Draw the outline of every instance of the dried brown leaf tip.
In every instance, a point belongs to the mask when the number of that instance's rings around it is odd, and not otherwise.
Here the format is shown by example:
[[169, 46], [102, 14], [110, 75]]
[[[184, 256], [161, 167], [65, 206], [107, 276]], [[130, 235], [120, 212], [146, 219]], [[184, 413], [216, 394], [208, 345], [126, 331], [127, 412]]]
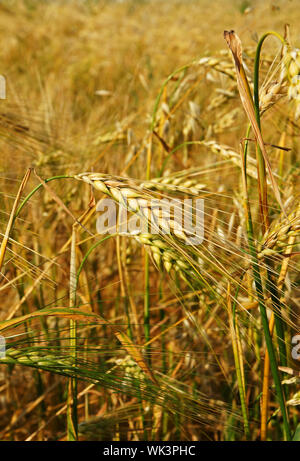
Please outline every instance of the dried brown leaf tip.
[[232, 52], [235, 62], [239, 69], [241, 65], [242, 61], [242, 47], [241, 42], [239, 38], [235, 33], [234, 30], [228, 31], [224, 30], [224, 37], [229, 47]]

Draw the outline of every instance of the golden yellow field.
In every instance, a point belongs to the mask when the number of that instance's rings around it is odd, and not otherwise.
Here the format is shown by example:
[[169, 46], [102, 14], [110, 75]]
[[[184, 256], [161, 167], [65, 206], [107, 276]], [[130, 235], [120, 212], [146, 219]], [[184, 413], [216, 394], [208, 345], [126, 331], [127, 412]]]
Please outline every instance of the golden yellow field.
[[[105, 441], [300, 440], [299, 410], [300, 400], [300, 292], [299, 261], [300, 210], [299, 205], [300, 67], [299, 2], [295, 0], [213, 0], [95, 0], [69, 1], [5, 0], [0, 4], [0, 132], [1, 236], [0, 259], [0, 441], [90, 440]], [[184, 199], [194, 223], [200, 198], [204, 207], [202, 240], [190, 244], [191, 230], [179, 227], [177, 211]], [[99, 220], [104, 198], [118, 211], [116, 230], [105, 235], [99, 234]], [[121, 231], [123, 210], [129, 211], [126, 219], [138, 226], [155, 221], [155, 229]], [[170, 216], [151, 205], [177, 199]]]

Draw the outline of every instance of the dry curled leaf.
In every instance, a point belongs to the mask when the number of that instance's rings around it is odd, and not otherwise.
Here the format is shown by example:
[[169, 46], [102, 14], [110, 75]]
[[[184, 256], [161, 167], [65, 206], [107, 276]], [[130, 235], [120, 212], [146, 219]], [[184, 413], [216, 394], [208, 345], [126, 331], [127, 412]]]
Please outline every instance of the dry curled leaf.
[[265, 147], [261, 132], [255, 116], [255, 110], [252, 96], [247, 77], [244, 68], [242, 58], [242, 46], [241, 41], [235, 32], [232, 30], [230, 31], [224, 31], [224, 37], [230, 50], [231, 50], [234, 60], [236, 69], [238, 89], [243, 106], [252, 127], [255, 137], [260, 148], [266, 165], [268, 170], [275, 196], [282, 210], [284, 211], [284, 207], [281, 198], [278, 186], [274, 178], [271, 167]]

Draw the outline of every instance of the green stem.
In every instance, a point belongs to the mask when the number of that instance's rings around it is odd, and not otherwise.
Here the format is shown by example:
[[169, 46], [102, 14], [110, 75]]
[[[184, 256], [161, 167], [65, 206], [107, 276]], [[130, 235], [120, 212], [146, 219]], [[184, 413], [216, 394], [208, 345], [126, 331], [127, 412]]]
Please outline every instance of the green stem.
[[[247, 219], [246, 220], [248, 243], [250, 253], [252, 262], [252, 267], [255, 289], [257, 296], [265, 339], [270, 361], [270, 366], [275, 386], [277, 399], [281, 410], [283, 421], [285, 436], [286, 440], [291, 440], [291, 435], [287, 413], [284, 396], [283, 392], [275, 353], [269, 328], [269, 324], [265, 304], [263, 293], [262, 279], [261, 278], [260, 270], [254, 238], [254, 233], [250, 206], [247, 192], [246, 165], [248, 142], [246, 142], [244, 150], [243, 167], [245, 194], [246, 195], [245, 200]], [[250, 126], [247, 131], [247, 139], [249, 136]]]
[[[281, 315], [281, 305], [277, 287], [272, 281], [270, 266], [270, 260], [266, 260], [267, 268], [268, 266], [267, 273], [268, 287], [270, 292], [275, 319], [276, 332], [278, 337], [280, 360], [282, 366], [286, 366], [286, 351], [284, 339], [284, 326]], [[270, 30], [264, 34], [259, 41], [256, 52], [254, 67], [254, 102], [256, 119], [259, 127], [261, 130], [261, 125], [259, 103], [259, 77], [260, 57], [263, 43], [268, 36], [274, 36], [280, 40], [282, 44], [286, 44], [284, 38], [279, 34]], [[260, 155], [262, 172], [265, 176], [265, 169], [263, 157], [259, 151]], [[260, 152], [259, 146], [257, 147]]]
[[[259, 79], [260, 57], [263, 43], [267, 37], [272, 35], [276, 37], [283, 43], [286, 41], [277, 32], [269, 31], [264, 34], [259, 41], [256, 51], [254, 66], [254, 106], [256, 119], [259, 129], [261, 130], [260, 116], [259, 97]], [[264, 226], [266, 231], [268, 225], [268, 220], [267, 195], [266, 176], [265, 161], [261, 151], [260, 147], [257, 143], [257, 155], [258, 171], [259, 191], [260, 195], [261, 211], [263, 219]]]
[[[232, 308], [232, 321], [233, 339], [232, 343], [237, 380], [241, 404], [241, 407], [244, 425], [244, 429], [246, 440], [250, 440], [250, 431], [248, 415], [246, 400], [245, 388], [243, 382], [241, 365], [239, 357], [239, 353], [237, 345], [237, 332], [238, 326], [236, 320], [236, 303], [239, 290], [240, 286], [238, 286], [236, 290], [234, 301]], [[231, 323], [231, 314], [229, 317]]]
[[259, 41], [257, 46], [254, 64], [254, 100], [255, 110], [257, 122], [260, 128], [260, 123], [259, 100], [259, 74], [260, 58], [262, 46], [265, 40], [268, 36], [274, 36], [277, 38], [284, 44], [286, 43], [285, 39], [279, 34], [276, 32], [272, 31], [268, 31], [261, 37]]
[[93, 250], [102, 243], [108, 239], [115, 236], [117, 234], [111, 234], [98, 241], [93, 245], [91, 246], [84, 256], [78, 269], [77, 274], [77, 282], [78, 284], [79, 277], [84, 265], [87, 260], [87, 259]]
[[[18, 217], [21, 211], [25, 205], [28, 201], [34, 194], [36, 192], [42, 187], [44, 186], [41, 183], [33, 189], [25, 198], [21, 203], [16, 212], [14, 218], [14, 220]], [[44, 180], [45, 183], [47, 183], [54, 180], [61, 179], [74, 179], [74, 177], [69, 175], [58, 175], [60, 176], [55, 176]]]

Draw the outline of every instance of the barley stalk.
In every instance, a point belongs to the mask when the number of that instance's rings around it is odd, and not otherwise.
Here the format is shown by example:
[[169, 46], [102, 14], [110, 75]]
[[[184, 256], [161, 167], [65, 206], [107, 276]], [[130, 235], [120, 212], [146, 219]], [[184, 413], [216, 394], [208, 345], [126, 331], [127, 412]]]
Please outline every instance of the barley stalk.
[[288, 43], [284, 47], [283, 58], [283, 62], [281, 76], [282, 80], [286, 79], [288, 83], [288, 97], [290, 101], [294, 102], [294, 116], [295, 120], [298, 120], [300, 116], [300, 50], [297, 48], [292, 48]]

